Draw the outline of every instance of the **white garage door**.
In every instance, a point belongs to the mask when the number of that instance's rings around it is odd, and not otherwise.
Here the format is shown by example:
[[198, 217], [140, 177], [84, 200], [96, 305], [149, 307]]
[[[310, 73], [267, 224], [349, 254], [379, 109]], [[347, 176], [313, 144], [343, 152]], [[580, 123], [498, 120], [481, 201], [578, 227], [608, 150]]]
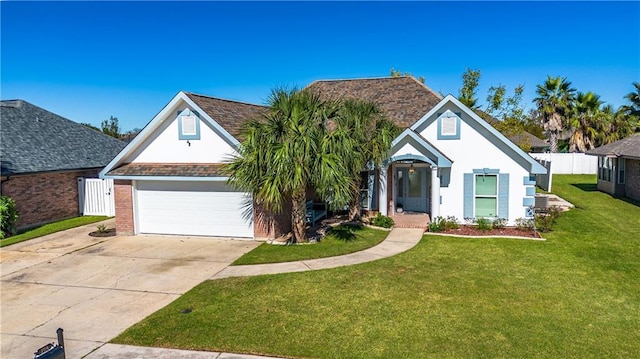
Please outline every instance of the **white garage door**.
[[139, 233], [240, 237], [253, 238], [253, 227], [250, 218], [246, 218], [247, 208], [252, 214], [250, 198], [245, 193], [234, 191], [223, 182], [157, 181], [138, 181], [136, 190], [138, 229]]

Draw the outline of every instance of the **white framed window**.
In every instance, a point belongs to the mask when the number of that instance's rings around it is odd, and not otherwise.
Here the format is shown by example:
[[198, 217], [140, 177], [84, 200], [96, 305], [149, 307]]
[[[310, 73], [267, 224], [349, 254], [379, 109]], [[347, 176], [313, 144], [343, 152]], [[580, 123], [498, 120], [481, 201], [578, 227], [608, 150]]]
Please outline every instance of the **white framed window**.
[[487, 217], [492, 218], [497, 217], [498, 203], [498, 176], [493, 174], [476, 174], [475, 177], [474, 209], [475, 217], [479, 218], [482, 217]]
[[437, 135], [439, 140], [455, 140], [460, 139], [460, 127], [461, 123], [460, 119], [460, 115], [448, 110], [444, 113], [438, 116], [437, 125]]
[[200, 140], [200, 120], [198, 114], [194, 111], [189, 110], [188, 108], [183, 111], [178, 113], [177, 119], [178, 123], [179, 140]]

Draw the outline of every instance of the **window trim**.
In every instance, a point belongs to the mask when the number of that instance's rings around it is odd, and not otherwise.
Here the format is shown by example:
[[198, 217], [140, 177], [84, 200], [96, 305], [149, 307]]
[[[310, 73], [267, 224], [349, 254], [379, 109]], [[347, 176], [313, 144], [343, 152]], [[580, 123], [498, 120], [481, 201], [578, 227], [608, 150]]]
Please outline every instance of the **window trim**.
[[[477, 212], [477, 198], [488, 198], [495, 199], [495, 207], [494, 212], [495, 212], [494, 216], [484, 216], [481, 218], [497, 218], [499, 217], [498, 213], [499, 209], [499, 175], [496, 173], [489, 172], [491, 173], [474, 173], [473, 180], [474, 178], [473, 185], [473, 212], [475, 217], [478, 217]], [[495, 185], [495, 195], [479, 195], [477, 192], [477, 179], [480, 175], [484, 177], [489, 176], [495, 177], [496, 184]]]
[[[460, 140], [461, 124], [461, 113], [455, 113], [449, 110], [442, 113], [437, 114], [438, 118], [437, 119], [437, 140]], [[442, 122], [443, 118], [455, 118], [455, 124], [456, 128], [455, 134], [442, 134], [443, 126]]]
[[[179, 140], [200, 140], [201, 136], [200, 127], [200, 117], [198, 113], [194, 111], [188, 110], [190, 109], [186, 109], [178, 113], [177, 117], [178, 125], [178, 130]], [[195, 121], [194, 126], [195, 133], [187, 134], [183, 133], [183, 121], [185, 117], [191, 117], [191, 116], [195, 117]]]

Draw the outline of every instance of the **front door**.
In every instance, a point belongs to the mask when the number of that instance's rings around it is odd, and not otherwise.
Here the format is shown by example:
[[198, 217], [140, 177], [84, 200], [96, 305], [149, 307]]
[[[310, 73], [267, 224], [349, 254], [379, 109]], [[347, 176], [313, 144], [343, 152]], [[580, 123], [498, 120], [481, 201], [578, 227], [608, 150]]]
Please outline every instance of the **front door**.
[[413, 169], [403, 167], [397, 168], [396, 185], [396, 208], [401, 203], [404, 211], [417, 212], [427, 212], [427, 168], [423, 167], [413, 167]]

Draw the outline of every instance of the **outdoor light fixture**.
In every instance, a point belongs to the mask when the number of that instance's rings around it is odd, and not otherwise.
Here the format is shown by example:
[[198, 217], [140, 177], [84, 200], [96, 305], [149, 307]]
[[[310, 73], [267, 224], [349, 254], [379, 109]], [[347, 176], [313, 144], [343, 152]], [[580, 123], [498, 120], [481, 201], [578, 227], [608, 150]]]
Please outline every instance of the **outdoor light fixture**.
[[413, 164], [411, 164], [409, 168], [409, 174], [413, 174], [415, 171]]

